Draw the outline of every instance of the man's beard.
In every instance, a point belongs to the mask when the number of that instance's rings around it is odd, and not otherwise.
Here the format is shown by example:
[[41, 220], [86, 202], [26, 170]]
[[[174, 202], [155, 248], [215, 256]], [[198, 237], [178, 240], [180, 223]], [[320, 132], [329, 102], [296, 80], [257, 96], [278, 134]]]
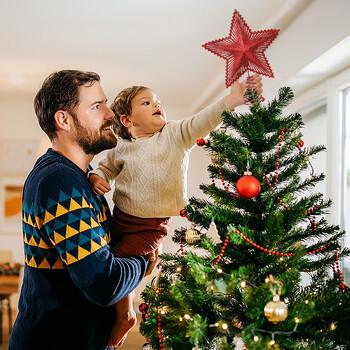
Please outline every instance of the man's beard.
[[100, 132], [96, 131], [94, 132], [82, 126], [77, 118], [74, 118], [75, 125], [77, 134], [77, 140], [76, 140], [78, 144], [83, 150], [86, 154], [91, 154], [95, 155], [107, 149], [110, 149], [116, 146], [117, 140], [114, 136], [110, 137], [103, 136], [102, 130], [111, 126], [111, 123], [107, 123], [100, 128]]

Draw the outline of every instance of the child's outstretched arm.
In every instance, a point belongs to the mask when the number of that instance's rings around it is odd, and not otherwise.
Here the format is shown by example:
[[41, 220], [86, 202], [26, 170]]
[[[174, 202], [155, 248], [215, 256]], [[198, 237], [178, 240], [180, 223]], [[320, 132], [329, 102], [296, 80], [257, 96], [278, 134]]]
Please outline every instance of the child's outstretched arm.
[[[184, 119], [178, 123], [173, 123], [174, 126], [172, 134], [179, 139], [185, 149], [190, 149], [195, 143], [197, 139], [205, 137], [209, 132], [217, 127], [222, 121], [222, 112], [226, 110], [231, 110], [245, 103], [244, 96], [246, 89], [246, 81], [234, 83], [231, 87], [230, 93], [215, 103], [207, 107], [195, 115], [191, 117]], [[262, 91], [262, 85], [261, 78], [257, 73], [252, 76], [255, 83], [255, 88], [260, 95]]]
[[[232, 110], [236, 107], [242, 105], [244, 102], [244, 95], [246, 88], [246, 80], [245, 80], [241, 82], [236, 82], [232, 84], [230, 94], [225, 97], [225, 101], [227, 106], [230, 110]], [[258, 93], [261, 94], [263, 90], [262, 89], [261, 75], [255, 74], [253, 76]]]
[[96, 194], [100, 196], [111, 190], [111, 188], [108, 182], [97, 174], [91, 173], [88, 178], [89, 181], [91, 186]]

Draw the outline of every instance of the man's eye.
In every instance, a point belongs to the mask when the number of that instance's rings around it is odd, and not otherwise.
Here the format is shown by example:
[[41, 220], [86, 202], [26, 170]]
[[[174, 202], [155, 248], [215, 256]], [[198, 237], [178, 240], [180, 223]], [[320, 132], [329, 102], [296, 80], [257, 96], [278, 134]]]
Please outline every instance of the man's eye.
[[93, 106], [93, 109], [96, 110], [100, 108], [100, 105], [97, 105]]

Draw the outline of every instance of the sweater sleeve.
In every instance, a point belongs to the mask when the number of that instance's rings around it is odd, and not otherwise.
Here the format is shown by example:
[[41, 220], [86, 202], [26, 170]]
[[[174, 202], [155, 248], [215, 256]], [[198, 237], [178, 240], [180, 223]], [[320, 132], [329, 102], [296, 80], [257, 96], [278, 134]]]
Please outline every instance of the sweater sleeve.
[[39, 233], [55, 253], [62, 266], [66, 266], [72, 280], [88, 299], [97, 304], [104, 306], [113, 304], [127, 295], [139, 284], [143, 277], [148, 264], [148, 259], [144, 257], [126, 258], [116, 258], [110, 253], [108, 244], [109, 230], [106, 214], [108, 209], [107, 204], [102, 202], [100, 198], [94, 195], [88, 183], [84, 177], [78, 178], [75, 173], [62, 169], [46, 177], [38, 186], [37, 199], [41, 208], [36, 220], [40, 229]]
[[121, 168], [116, 164], [115, 160], [117, 152], [117, 147], [115, 147], [107, 152], [106, 156], [100, 162], [99, 160], [98, 167], [95, 169], [90, 171], [89, 174], [96, 174], [100, 176], [106, 180], [106, 181], [110, 182], [114, 180], [121, 170]]
[[204, 137], [209, 134], [209, 132], [215, 128], [221, 123], [222, 119], [221, 114], [222, 116], [223, 111], [228, 110], [224, 97], [216, 103], [212, 105], [207, 107], [194, 116], [181, 120], [178, 125], [179, 126], [178, 133], [177, 133], [179, 137], [181, 142], [187, 150], [195, 144], [197, 139]]

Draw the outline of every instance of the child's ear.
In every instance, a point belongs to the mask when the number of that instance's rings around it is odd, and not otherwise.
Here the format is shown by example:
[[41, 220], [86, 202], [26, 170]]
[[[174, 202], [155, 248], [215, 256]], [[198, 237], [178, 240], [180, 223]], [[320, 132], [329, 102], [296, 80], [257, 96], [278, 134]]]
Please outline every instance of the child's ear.
[[133, 122], [129, 119], [127, 115], [124, 114], [120, 116], [120, 120], [124, 127], [128, 127], [126, 128], [133, 126]]

